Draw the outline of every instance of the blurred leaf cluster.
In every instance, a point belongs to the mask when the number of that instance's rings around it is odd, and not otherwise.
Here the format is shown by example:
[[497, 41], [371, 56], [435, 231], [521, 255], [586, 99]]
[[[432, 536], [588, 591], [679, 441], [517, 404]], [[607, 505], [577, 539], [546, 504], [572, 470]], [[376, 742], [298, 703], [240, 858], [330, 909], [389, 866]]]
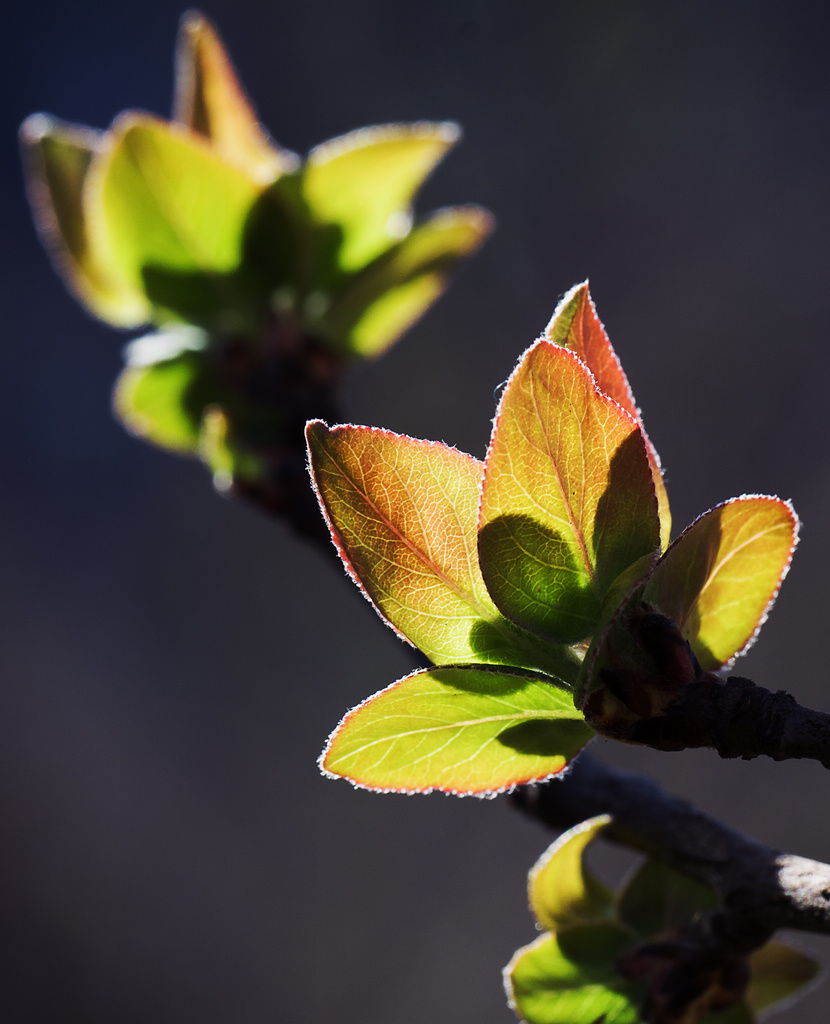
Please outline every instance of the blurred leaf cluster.
[[529, 906], [544, 934], [516, 952], [504, 973], [509, 1001], [519, 1016], [530, 1024], [638, 1024], [647, 1018], [680, 1024], [754, 1024], [758, 1013], [790, 1000], [812, 982], [820, 970], [814, 960], [788, 945], [772, 940], [746, 958], [707, 946], [706, 919], [718, 908], [715, 893], [706, 886], [655, 861], [646, 859], [616, 894], [597, 879], [586, 863], [585, 853], [611, 820], [604, 816], [585, 821], [557, 839], [529, 872]]
[[315, 147], [304, 162], [272, 141], [258, 121], [213, 26], [199, 13], [184, 18], [178, 48], [173, 119], [169, 122], [141, 112], [122, 112], [106, 132], [60, 122], [40, 113], [27, 119], [21, 133], [31, 203], [39, 231], [69, 287], [93, 314], [120, 328], [152, 324], [157, 330], [132, 344], [115, 395], [116, 412], [132, 432], [167, 449], [204, 458], [221, 486], [232, 485], [279, 511], [289, 493], [306, 488], [302, 470], [302, 427], [308, 417], [331, 415], [335, 407], [334, 389], [348, 363], [381, 354], [437, 299], [452, 268], [477, 249], [492, 227], [490, 215], [476, 206], [443, 209], [413, 226], [412, 201], [421, 184], [458, 138], [457, 126], [447, 123], [397, 124], [358, 130]]

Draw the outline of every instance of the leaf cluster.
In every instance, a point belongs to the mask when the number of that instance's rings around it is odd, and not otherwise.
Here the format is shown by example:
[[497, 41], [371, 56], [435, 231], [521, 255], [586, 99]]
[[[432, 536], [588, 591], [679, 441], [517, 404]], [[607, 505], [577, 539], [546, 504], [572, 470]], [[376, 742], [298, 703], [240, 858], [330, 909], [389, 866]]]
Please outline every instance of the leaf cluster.
[[[702, 670], [720, 669], [749, 647], [776, 594], [796, 542], [798, 523], [790, 504], [772, 496], [752, 495], [735, 498], [707, 512], [669, 545], [670, 512], [658, 457], [646, 434], [626, 378], [583, 283], [564, 296], [544, 334], [523, 355], [502, 393], [485, 463], [446, 446], [363, 426], [310, 423], [307, 429], [311, 473], [331, 534], [347, 569], [387, 623], [436, 664], [395, 683], [351, 711], [334, 731], [320, 760], [323, 771], [381, 790], [492, 794], [558, 773], [598, 729], [613, 736], [640, 719], [657, 717]], [[666, 626], [682, 639], [673, 646], [666, 638]]]

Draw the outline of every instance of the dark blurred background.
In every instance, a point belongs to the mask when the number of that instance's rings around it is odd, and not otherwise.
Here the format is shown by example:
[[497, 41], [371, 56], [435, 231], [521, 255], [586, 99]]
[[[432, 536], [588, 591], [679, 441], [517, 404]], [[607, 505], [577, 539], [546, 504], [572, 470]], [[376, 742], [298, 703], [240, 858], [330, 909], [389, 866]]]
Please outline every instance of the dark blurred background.
[[[509, 1024], [498, 971], [534, 933], [524, 902], [524, 875], [551, 838], [500, 801], [375, 796], [319, 777], [314, 758], [344, 709], [408, 671], [410, 658], [331, 561], [255, 511], [214, 496], [204, 470], [131, 440], [109, 416], [109, 394], [126, 338], [91, 320], [65, 292], [35, 238], [24, 199], [15, 138], [18, 122], [37, 109], [103, 128], [124, 107], [169, 113], [174, 39], [181, 7], [172, 0], [8, 1], [0, 44], [0, 389], [0, 664], [0, 1018], [13, 1024], [59, 1021], [110, 1024], [320, 1024]], [[830, 710], [825, 654], [830, 566], [827, 376], [830, 358], [830, 22], [825, 3], [713, 0], [350, 0], [217, 0], [207, 3], [273, 136], [298, 152], [356, 126], [394, 120], [458, 119], [466, 137], [424, 190], [421, 209], [474, 200], [496, 212], [499, 230], [438, 306], [386, 358], [353, 374], [344, 403], [350, 418], [448, 442], [483, 456], [498, 385], [545, 324], [561, 292], [587, 276], [665, 464], [677, 528], [720, 499], [750, 491], [791, 496], [805, 523], [802, 544], [775, 611], [741, 672]], [[603, 744], [598, 753], [655, 774], [665, 785], [768, 843], [830, 861], [829, 776], [814, 764], [724, 763], [711, 753], [658, 754]], [[780, 1020], [825, 1024], [827, 995], [819, 991]], [[829, 960], [830, 940], [801, 940]]]

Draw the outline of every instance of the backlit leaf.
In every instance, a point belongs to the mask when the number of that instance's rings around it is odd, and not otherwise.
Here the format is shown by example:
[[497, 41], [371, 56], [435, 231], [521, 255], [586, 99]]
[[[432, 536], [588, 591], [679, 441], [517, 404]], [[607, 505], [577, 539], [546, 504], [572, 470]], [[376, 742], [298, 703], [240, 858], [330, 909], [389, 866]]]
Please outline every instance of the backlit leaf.
[[782, 1001], [790, 999], [816, 979], [820, 972], [819, 964], [815, 960], [789, 945], [773, 940], [752, 955], [750, 963], [752, 974], [746, 997], [747, 1001], [754, 1011], [759, 1012]]
[[112, 274], [90, 237], [83, 197], [85, 181], [94, 155], [100, 147], [101, 134], [90, 129], [63, 123], [42, 114], [36, 114], [27, 119], [21, 129], [21, 142], [27, 175], [27, 185], [34, 218], [45, 245], [71, 290], [97, 316], [117, 326], [134, 326], [149, 319], [149, 308], [140, 289], [118, 281]]
[[275, 146], [262, 128], [237, 76], [219, 35], [213, 25], [200, 13], [190, 12], [183, 18], [177, 50], [174, 119], [211, 140], [223, 156], [235, 162], [265, 184], [297, 164], [296, 156]]
[[585, 862], [585, 854], [589, 845], [611, 821], [610, 816], [604, 815], [585, 821], [564, 833], [552, 844], [530, 872], [528, 886], [530, 906], [540, 925], [551, 931], [557, 931], [570, 926], [589, 923], [606, 916], [613, 903], [613, 892], [595, 877]]
[[117, 382], [113, 399], [114, 411], [128, 429], [139, 437], [179, 454], [197, 455], [204, 408], [218, 399], [218, 385], [208, 375], [202, 350], [207, 338], [203, 333], [192, 328], [182, 328], [145, 337], [133, 342], [128, 350], [128, 361]]
[[457, 126], [449, 122], [383, 125], [359, 130], [331, 140], [312, 150], [303, 173], [303, 193], [313, 215], [319, 222], [336, 226], [342, 233], [338, 258], [341, 270], [352, 270], [362, 266], [401, 239], [408, 231], [412, 196], [460, 135]]
[[758, 495], [736, 498], [717, 506], [698, 518], [671, 546], [658, 565], [645, 591], [645, 599], [677, 623], [705, 670], [714, 670], [726, 664], [749, 647], [765, 618], [788, 568], [797, 539], [798, 520], [790, 504], [774, 497]]
[[381, 691], [348, 713], [330, 738], [320, 760], [321, 768], [330, 775], [345, 777], [357, 785], [382, 791], [427, 792], [435, 789], [458, 794], [488, 795], [531, 781], [544, 779], [562, 770], [591, 736], [567, 691], [531, 674], [473, 666], [440, 667], [412, 674]]
[[577, 666], [573, 656], [521, 634], [493, 605], [482, 580], [476, 553], [476, 522], [482, 463], [441, 443], [422, 441], [373, 428], [344, 425], [331, 428], [316, 420], [306, 427], [313, 479], [334, 540], [350, 574], [391, 626], [435, 662], [494, 662], [541, 668], [540, 657], [559, 670], [567, 657], [573, 671]]
[[533, 1024], [642, 1024], [638, 1008], [642, 993], [641, 988], [623, 979], [614, 968], [615, 959], [631, 941], [631, 936], [617, 925], [606, 923], [572, 928], [558, 935], [546, 934], [518, 951], [505, 969], [505, 983], [510, 1004], [523, 1019]]
[[448, 274], [464, 258], [472, 254], [482, 243], [492, 228], [492, 219], [486, 211], [475, 207], [442, 210], [416, 228], [402, 241], [380, 256], [354, 277], [333, 302], [320, 325], [322, 331], [356, 354], [364, 357], [378, 355], [418, 319], [444, 290]]
[[230, 276], [239, 266], [246, 219], [261, 189], [251, 177], [219, 158], [206, 140], [186, 129], [137, 113], [120, 116], [108, 136], [108, 148], [90, 171], [87, 199], [101, 215], [91, 220], [103, 252], [108, 253], [113, 269], [125, 283], [144, 290], [153, 304], [192, 321], [202, 323], [240, 305], [240, 296]]
[[601, 391], [613, 399], [635, 418], [641, 427], [646, 441], [659, 509], [662, 548], [668, 547], [671, 527], [671, 515], [659, 458], [646, 433], [627, 378], [605, 330], [597, 315], [586, 281], [573, 287], [560, 301], [544, 335], [549, 341], [572, 350], [591, 370]]
[[569, 351], [542, 340], [527, 351], [506, 387], [497, 414], [486, 465], [481, 502], [479, 552], [483, 574], [491, 596], [503, 613], [519, 625], [560, 641], [575, 641], [589, 636], [598, 623], [603, 597], [619, 573], [660, 544], [656, 499], [643, 436], [631, 416], [598, 390], [586, 366]]

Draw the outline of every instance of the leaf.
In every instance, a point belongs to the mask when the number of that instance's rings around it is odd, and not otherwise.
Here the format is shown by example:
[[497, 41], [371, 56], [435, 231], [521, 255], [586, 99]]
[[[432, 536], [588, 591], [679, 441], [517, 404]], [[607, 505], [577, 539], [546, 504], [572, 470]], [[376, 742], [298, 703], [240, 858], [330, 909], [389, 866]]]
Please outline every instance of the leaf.
[[645, 599], [677, 623], [704, 669], [717, 670], [748, 649], [767, 615], [789, 566], [797, 539], [799, 523], [791, 504], [774, 497], [752, 494], [724, 502], [701, 516], [678, 537], [658, 564], [645, 592]]
[[752, 976], [747, 992], [746, 999], [752, 1009], [759, 1012], [782, 1001], [790, 1000], [817, 979], [820, 972], [819, 964], [815, 960], [789, 945], [773, 940], [754, 953], [750, 962]]
[[459, 261], [475, 252], [492, 229], [492, 217], [479, 207], [470, 207], [442, 210], [416, 228], [402, 241], [376, 259], [354, 277], [335, 299], [320, 324], [321, 330], [338, 341], [341, 346], [362, 357], [379, 355], [419, 318], [444, 290], [447, 276]]
[[210, 140], [224, 157], [234, 162], [262, 183], [267, 183], [298, 165], [296, 155], [275, 146], [260, 125], [251, 104], [240, 83], [219, 34], [209, 20], [197, 12], [190, 12], [183, 17], [177, 49], [174, 119]]
[[644, 938], [649, 938], [670, 928], [688, 923], [697, 913], [712, 910], [717, 906], [717, 896], [711, 888], [656, 861], [648, 860], [638, 868], [618, 895], [617, 910], [621, 922]]
[[510, 1004], [523, 1019], [531, 1024], [630, 1024], [640, 1024], [639, 1003], [642, 989], [620, 977], [614, 969], [615, 959], [631, 940], [624, 930], [610, 923], [570, 928], [560, 935], [546, 934], [518, 951], [505, 969], [505, 984]]
[[476, 556], [476, 522], [482, 463], [441, 443], [422, 441], [373, 428], [344, 425], [331, 428], [319, 420], [306, 426], [313, 482], [335, 543], [349, 573], [384, 619], [403, 637], [423, 651], [434, 662], [494, 662], [566, 671], [565, 660], [575, 669], [576, 657], [523, 635], [500, 615], [484, 587]]
[[141, 338], [132, 343], [128, 350], [127, 364], [118, 379], [113, 398], [114, 411], [130, 432], [165, 449], [181, 454], [197, 455], [205, 406], [218, 399], [218, 384], [208, 375], [202, 350], [207, 341], [205, 334], [195, 329], [183, 327]]
[[543, 336], [553, 343], [570, 349], [585, 363], [594, 375], [599, 389], [619, 404], [637, 420], [646, 442], [658, 504], [661, 528], [661, 545], [664, 550], [669, 544], [671, 528], [671, 514], [659, 457], [648, 437], [627, 378], [597, 313], [586, 282], [573, 287], [560, 301]]
[[40, 113], [25, 120], [20, 133], [30, 202], [36, 225], [46, 247], [70, 289], [95, 315], [117, 326], [135, 326], [149, 319], [149, 308], [140, 290], [118, 282], [90, 238], [83, 201], [83, 190], [90, 164], [101, 143], [101, 133], [80, 126], [65, 124]]
[[358, 786], [384, 791], [429, 792], [435, 789], [456, 794], [490, 795], [532, 781], [542, 780], [561, 771], [592, 735], [565, 690], [531, 674], [471, 666], [456, 666], [417, 671], [379, 692], [348, 713], [332, 734], [319, 762], [325, 774], [347, 778]]
[[585, 863], [585, 854], [588, 846], [607, 826], [611, 820], [610, 816], [603, 815], [585, 821], [564, 833], [549, 847], [530, 872], [528, 886], [530, 907], [540, 925], [550, 931], [557, 931], [570, 926], [589, 923], [606, 916], [613, 903], [613, 892], [595, 877]]
[[108, 148], [92, 166], [87, 185], [91, 227], [96, 227], [102, 250], [108, 253], [114, 270], [125, 283], [142, 288], [154, 305], [199, 324], [216, 318], [223, 310], [231, 311], [240, 305], [240, 295], [230, 276], [239, 266], [246, 219], [261, 189], [252, 178], [220, 159], [205, 140], [185, 129], [141, 114], [122, 114], [108, 134]]
[[485, 468], [480, 515], [479, 553], [482, 570], [491, 597], [502, 612], [520, 626], [561, 642], [580, 640], [590, 635], [598, 623], [604, 595], [620, 572], [659, 545], [659, 524], [651, 474], [641, 431], [630, 415], [597, 389], [589, 371], [573, 353], [542, 340], [528, 350], [508, 383], [499, 406]]
[[359, 268], [401, 239], [408, 231], [410, 205], [414, 194], [459, 136], [459, 128], [451, 123], [424, 123], [383, 125], [352, 132], [324, 143], [310, 152], [303, 174], [303, 192], [313, 216], [321, 223], [338, 226], [342, 235], [338, 257], [340, 268], [346, 271]]

